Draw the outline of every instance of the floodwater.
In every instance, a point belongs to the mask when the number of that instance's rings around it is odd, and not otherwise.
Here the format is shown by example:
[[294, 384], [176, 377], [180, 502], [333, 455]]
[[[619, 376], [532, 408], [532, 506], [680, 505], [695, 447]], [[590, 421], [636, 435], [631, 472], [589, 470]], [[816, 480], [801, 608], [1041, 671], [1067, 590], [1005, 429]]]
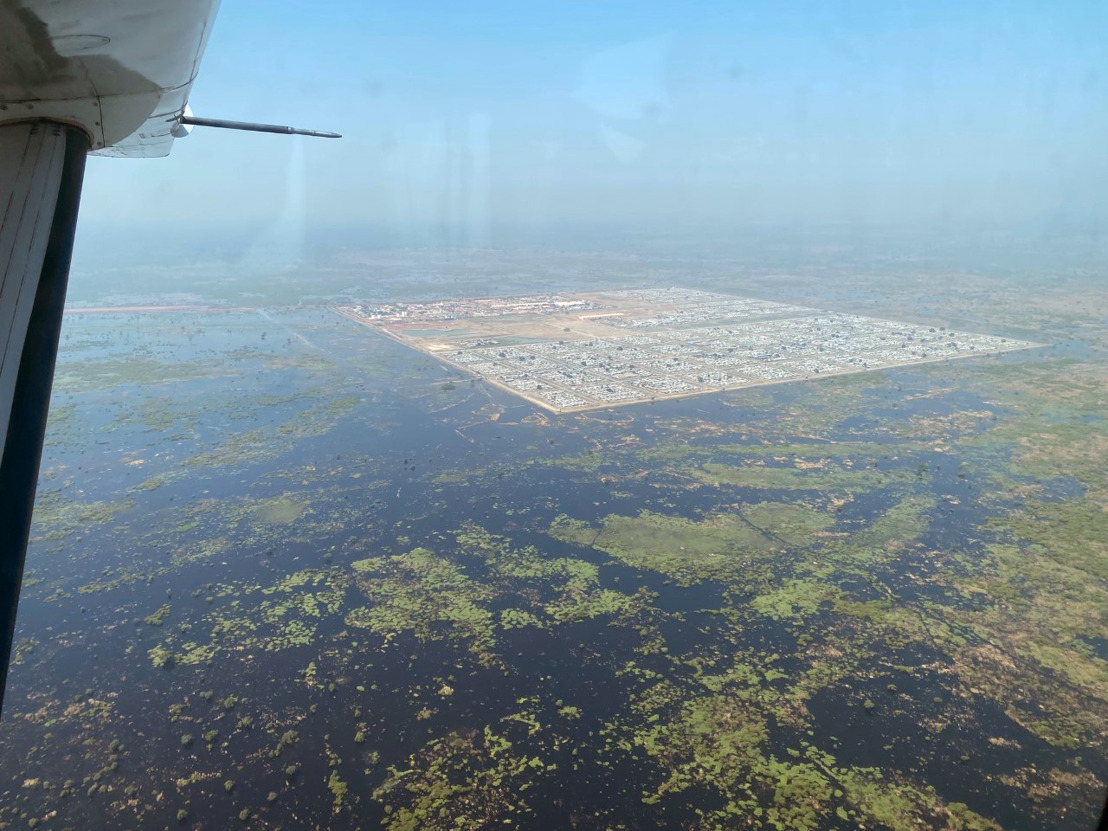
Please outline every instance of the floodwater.
[[[989, 397], [964, 386], [930, 396], [943, 366], [888, 372], [864, 381], [793, 384], [576, 416], [549, 416], [495, 389], [454, 377], [424, 357], [317, 309], [273, 314], [156, 315], [68, 320], [40, 491], [41, 512], [31, 548], [0, 737], [0, 820], [39, 818], [49, 827], [232, 827], [370, 827], [712, 828], [705, 815], [744, 800], [735, 827], [762, 827], [772, 812], [815, 803], [802, 828], [941, 826], [953, 802], [1004, 828], [1055, 827], [1089, 827], [1108, 767], [1096, 750], [1050, 741], [1020, 723], [1000, 695], [970, 688], [950, 643], [846, 618], [835, 598], [905, 607], [955, 630], [952, 613], [984, 607], [948, 575], [951, 568], [969, 573], [989, 555], [990, 522], [1010, 507], [974, 438], [1007, 416]], [[425, 620], [396, 600], [401, 625], [389, 632], [356, 626], [349, 613], [393, 601], [369, 598], [357, 580], [395, 580], [429, 603], [443, 585], [416, 572], [357, 578], [356, 562], [426, 547], [466, 574], [474, 602], [494, 621], [526, 602], [537, 617], [565, 588], [500, 571], [465, 549], [456, 535], [471, 526], [504, 538], [510, 548], [597, 566], [595, 587], [573, 591], [644, 597], [643, 606], [537, 626], [494, 626], [493, 642], [479, 647], [449, 615]], [[558, 539], [549, 529], [563, 515], [601, 529], [606, 517], [654, 514], [700, 522], [759, 504], [796, 504], [830, 518], [818, 537], [783, 542], [753, 564], [760, 577], [706, 578], [684, 585], [663, 568], [632, 567], [610, 550]], [[758, 703], [735, 698], [765, 730], [748, 762], [720, 755], [718, 746], [682, 727], [665, 734], [672, 752], [652, 753], [642, 738], [655, 724], [678, 723], [684, 704], [707, 694], [698, 679], [736, 659], [763, 668]], [[863, 486], [693, 482], [688, 476], [703, 464], [796, 469], [796, 445], [816, 445], [844, 478], [868, 469], [885, 479]], [[871, 527], [910, 496], [934, 507], [906, 545], [890, 540], [866, 569], [834, 565], [855, 554], [829, 548]], [[290, 642], [280, 628], [296, 611], [264, 604], [298, 592], [274, 587], [304, 570], [334, 577], [337, 605], [303, 617], [310, 634]], [[810, 747], [835, 757], [810, 794], [766, 786], [765, 770], [800, 758]], [[829, 586], [825, 599], [794, 615], [755, 614], [756, 599], [799, 577]], [[882, 813], [846, 785], [863, 770], [914, 808]], [[963, 413], [979, 413], [939, 445], [900, 428]], [[1066, 771], [1070, 789], [1028, 799], [1037, 775]], [[660, 681], [677, 691], [656, 714], [635, 705]], [[1047, 488], [1049, 499], [1079, 499], [1080, 485], [1059, 479]], [[797, 703], [797, 684], [817, 666], [834, 667]], [[790, 431], [784, 410], [811, 414], [804, 431]], [[136, 353], [147, 362], [144, 375], [120, 376]], [[216, 644], [208, 660], [186, 661], [190, 648]], [[156, 667], [150, 652], [161, 645], [175, 657]], [[847, 644], [850, 660], [826, 662]], [[488, 730], [511, 744], [496, 751]]]

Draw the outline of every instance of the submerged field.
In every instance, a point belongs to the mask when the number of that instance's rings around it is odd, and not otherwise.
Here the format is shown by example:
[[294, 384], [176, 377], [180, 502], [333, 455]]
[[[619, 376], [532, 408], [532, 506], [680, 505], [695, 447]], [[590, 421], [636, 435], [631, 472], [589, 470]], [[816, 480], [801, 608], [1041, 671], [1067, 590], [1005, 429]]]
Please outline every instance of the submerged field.
[[908, 368], [559, 417], [467, 379], [447, 379], [442, 366], [321, 309], [290, 311], [68, 317], [0, 737], [0, 827], [307, 827], [413, 829], [543, 828], [1088, 829], [1095, 822], [1108, 776], [1108, 421], [1108, 369], [1095, 345]]

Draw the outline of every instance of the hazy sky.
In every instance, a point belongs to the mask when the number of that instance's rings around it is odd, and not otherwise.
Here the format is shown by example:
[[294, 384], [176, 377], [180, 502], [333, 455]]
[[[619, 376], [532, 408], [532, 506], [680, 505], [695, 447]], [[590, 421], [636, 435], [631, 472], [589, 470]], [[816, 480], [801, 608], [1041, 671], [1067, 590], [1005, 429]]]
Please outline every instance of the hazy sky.
[[257, 244], [274, 244], [304, 225], [365, 223], [393, 228], [401, 236], [414, 228], [437, 226], [455, 243], [483, 245], [495, 224], [616, 223], [890, 222], [907, 223], [1058, 221], [1105, 232], [1108, 223], [1108, 3], [1092, 2], [740, 2], [414, 2], [224, 0], [190, 104], [198, 115], [284, 123], [343, 132], [340, 142], [197, 129], [164, 160], [95, 159], [89, 167], [82, 217], [115, 223], [152, 220], [246, 222], [271, 229]]

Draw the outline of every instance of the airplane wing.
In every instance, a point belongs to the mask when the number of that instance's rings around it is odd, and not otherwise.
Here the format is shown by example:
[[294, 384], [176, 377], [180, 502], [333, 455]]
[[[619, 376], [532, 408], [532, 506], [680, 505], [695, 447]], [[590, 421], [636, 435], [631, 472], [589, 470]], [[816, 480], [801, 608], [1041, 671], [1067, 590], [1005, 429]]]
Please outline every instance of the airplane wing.
[[92, 154], [129, 157], [161, 157], [170, 153], [174, 130], [182, 118], [220, 0], [175, 0], [166, 3], [143, 0], [0, 0], [0, 123], [43, 119], [80, 127], [89, 137]]

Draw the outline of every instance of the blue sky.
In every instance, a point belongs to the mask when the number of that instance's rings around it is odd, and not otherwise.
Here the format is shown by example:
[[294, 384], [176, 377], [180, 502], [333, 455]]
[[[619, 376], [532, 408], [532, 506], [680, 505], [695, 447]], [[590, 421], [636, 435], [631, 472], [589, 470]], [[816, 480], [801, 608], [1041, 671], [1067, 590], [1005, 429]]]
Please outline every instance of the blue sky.
[[196, 114], [337, 130], [346, 137], [338, 142], [200, 130], [176, 145], [170, 159], [148, 161], [96, 160], [90, 165], [83, 214], [112, 224], [151, 220], [240, 222], [267, 227], [363, 223], [395, 229], [398, 239], [432, 226], [456, 244], [485, 245], [498, 222], [545, 228], [568, 222], [594, 224], [900, 223], [1061, 221], [1100, 230], [1108, 219], [1108, 5], [1102, 2], [604, 3], [370, 3], [335, 0], [295, 3], [224, 0], [192, 98]]

